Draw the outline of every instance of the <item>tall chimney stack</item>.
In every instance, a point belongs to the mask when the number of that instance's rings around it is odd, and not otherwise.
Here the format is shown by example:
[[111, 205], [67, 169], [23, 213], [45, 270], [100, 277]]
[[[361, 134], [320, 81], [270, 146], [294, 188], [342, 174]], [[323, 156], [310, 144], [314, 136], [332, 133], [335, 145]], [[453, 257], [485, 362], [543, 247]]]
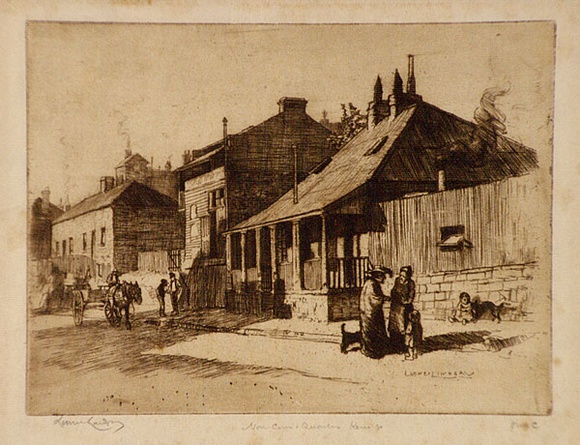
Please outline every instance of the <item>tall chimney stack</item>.
[[445, 180], [446, 182], [445, 175], [445, 171], [442, 167], [438, 172], [438, 191], [445, 191], [446, 189]]
[[228, 121], [226, 117], [224, 117], [222, 121], [223, 125], [223, 139], [224, 147], [227, 145], [228, 129], [227, 127]]
[[410, 54], [408, 56], [408, 69], [407, 90], [407, 94], [414, 95], [416, 94], [416, 82], [414, 72], [414, 55]]
[[45, 211], [49, 210], [50, 198], [50, 190], [48, 186], [41, 192], [42, 205], [42, 209]]

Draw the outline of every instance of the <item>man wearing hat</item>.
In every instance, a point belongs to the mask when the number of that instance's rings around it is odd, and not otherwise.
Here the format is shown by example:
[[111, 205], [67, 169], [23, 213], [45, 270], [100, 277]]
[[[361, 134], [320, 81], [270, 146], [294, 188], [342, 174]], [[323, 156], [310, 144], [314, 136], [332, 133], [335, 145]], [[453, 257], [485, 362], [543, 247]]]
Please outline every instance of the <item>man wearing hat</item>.
[[388, 339], [386, 330], [383, 306], [384, 301], [389, 299], [383, 292], [381, 286], [384, 282], [387, 276], [392, 276], [392, 270], [380, 266], [374, 268], [368, 272], [367, 278], [361, 291], [360, 300], [360, 319], [361, 341], [361, 351], [365, 356], [376, 359], [381, 358], [388, 352]]
[[168, 286], [168, 289], [171, 297], [172, 309], [171, 315], [179, 315], [178, 299], [181, 289], [181, 285], [172, 271], [169, 275], [170, 279]]

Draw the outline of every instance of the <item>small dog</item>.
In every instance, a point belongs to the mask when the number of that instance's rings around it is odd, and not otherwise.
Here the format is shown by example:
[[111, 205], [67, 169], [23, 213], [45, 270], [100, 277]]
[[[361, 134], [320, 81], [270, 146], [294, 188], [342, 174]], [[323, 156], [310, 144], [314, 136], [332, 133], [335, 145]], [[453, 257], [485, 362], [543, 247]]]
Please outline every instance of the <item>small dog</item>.
[[501, 312], [506, 304], [507, 303], [503, 302], [498, 305], [490, 301], [482, 301], [475, 300], [472, 302], [472, 306], [475, 320], [479, 320], [486, 315], [491, 315], [493, 321], [501, 322]]
[[347, 332], [345, 328], [347, 324], [343, 323], [341, 326], [341, 332], [342, 336], [341, 345], [341, 352], [344, 354], [348, 353], [348, 349], [350, 345], [358, 343], [360, 346], [361, 340], [361, 332]]

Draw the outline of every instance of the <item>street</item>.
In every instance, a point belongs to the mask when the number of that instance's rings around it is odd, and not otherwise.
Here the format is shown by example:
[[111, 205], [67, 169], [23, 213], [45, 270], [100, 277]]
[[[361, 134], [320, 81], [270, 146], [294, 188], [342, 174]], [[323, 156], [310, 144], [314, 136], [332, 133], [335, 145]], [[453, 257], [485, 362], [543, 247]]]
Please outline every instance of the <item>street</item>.
[[[527, 406], [530, 413], [537, 413], [550, 402], [545, 382], [549, 377], [549, 363], [538, 358], [544, 357], [549, 347], [549, 336], [534, 323], [516, 322], [495, 323], [483, 321], [474, 327], [452, 326], [457, 332], [449, 334], [450, 324], [426, 322], [426, 343], [432, 348], [414, 361], [406, 361], [396, 354], [380, 360], [370, 360], [355, 352], [341, 354], [337, 344], [248, 336], [229, 333], [210, 333], [175, 327], [160, 327], [144, 322], [151, 312], [136, 314], [131, 331], [110, 327], [99, 310], [89, 310], [83, 326], [75, 327], [68, 313], [31, 316], [29, 323], [28, 413], [37, 415], [64, 414], [219, 413], [414, 412], [496, 412], [496, 400], [501, 395], [511, 402], [503, 407], [506, 412], [521, 412], [521, 406]], [[500, 346], [491, 351], [476, 339], [491, 334], [507, 340], [499, 340]], [[448, 338], [463, 338], [463, 347], [445, 345]], [[525, 385], [513, 384], [526, 374], [535, 376]]]

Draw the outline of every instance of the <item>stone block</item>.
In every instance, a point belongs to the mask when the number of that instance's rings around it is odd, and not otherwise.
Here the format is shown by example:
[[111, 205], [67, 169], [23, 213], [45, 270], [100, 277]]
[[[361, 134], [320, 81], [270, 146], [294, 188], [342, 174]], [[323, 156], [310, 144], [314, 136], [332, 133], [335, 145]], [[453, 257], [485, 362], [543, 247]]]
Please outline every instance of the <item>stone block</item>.
[[433, 301], [424, 301], [421, 306], [422, 310], [430, 310], [434, 309], [435, 305], [435, 302]]
[[416, 286], [416, 292], [419, 293], [426, 293], [427, 291], [427, 285], [423, 284]]
[[480, 271], [482, 272], [467, 272], [466, 276], [467, 280], [473, 281], [474, 280], [481, 280], [486, 278], [486, 272]]
[[436, 292], [435, 291], [434, 296], [435, 301], [440, 301], [445, 300], [449, 297], [446, 296], [449, 295], [445, 292]]
[[444, 276], [443, 282], [452, 282], [456, 281], [458, 273], [446, 273]]
[[431, 283], [442, 283], [444, 280], [445, 275], [443, 274], [438, 274], [436, 275], [432, 275], [431, 278]]
[[416, 284], [418, 285], [422, 285], [426, 284], [431, 283], [431, 279], [429, 276], [425, 275], [421, 275], [414, 278]]
[[491, 276], [495, 279], [500, 279], [519, 278], [523, 276], [523, 266], [516, 267], [505, 267], [494, 269]]
[[440, 287], [441, 291], [451, 291], [452, 289], [452, 283], [448, 282], [443, 282], [445, 283], [441, 283]]
[[439, 284], [431, 284], [427, 285], [427, 291], [428, 293], [439, 292], [441, 289], [441, 285]]
[[467, 274], [465, 273], [459, 273], [455, 275], [455, 281], [465, 281], [467, 278]]

